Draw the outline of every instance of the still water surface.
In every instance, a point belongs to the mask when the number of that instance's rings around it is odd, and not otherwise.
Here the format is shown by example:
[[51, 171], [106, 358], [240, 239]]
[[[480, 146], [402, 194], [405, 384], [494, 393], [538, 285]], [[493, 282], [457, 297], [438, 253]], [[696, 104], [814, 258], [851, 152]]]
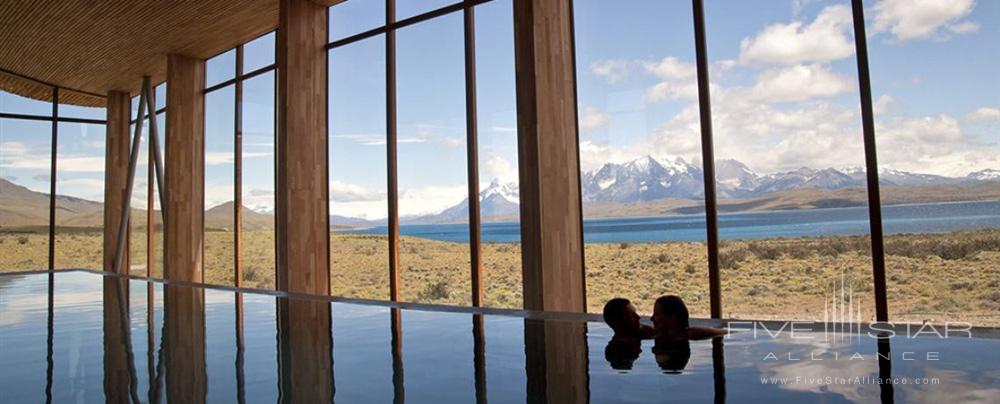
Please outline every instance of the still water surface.
[[[82, 272], [0, 276], [0, 403], [137, 401], [146, 402], [271, 402], [301, 399], [305, 401], [451, 403], [486, 402], [710, 402], [869, 402], [889, 399], [899, 402], [1000, 402], [1000, 375], [995, 365], [1000, 358], [1000, 340], [969, 338], [894, 338], [885, 347], [887, 360], [878, 360], [878, 342], [869, 338], [825, 338], [818, 332], [772, 338], [746, 331], [715, 341], [695, 341], [685, 345], [657, 346], [652, 340], [624, 348], [608, 345], [611, 334], [601, 322], [527, 319], [516, 315], [404, 309], [365, 304], [282, 298], [270, 295], [188, 287], [130, 280], [125, 292], [117, 278]], [[910, 382], [893, 386], [872, 384], [880, 375]], [[911, 384], [922, 378], [937, 378], [937, 384]], [[128, 297], [128, 305], [119, 305], [118, 290]], [[783, 377], [790, 382], [781, 386], [768, 383]], [[119, 327], [123, 312], [129, 327]], [[808, 381], [831, 378], [828, 383]]]

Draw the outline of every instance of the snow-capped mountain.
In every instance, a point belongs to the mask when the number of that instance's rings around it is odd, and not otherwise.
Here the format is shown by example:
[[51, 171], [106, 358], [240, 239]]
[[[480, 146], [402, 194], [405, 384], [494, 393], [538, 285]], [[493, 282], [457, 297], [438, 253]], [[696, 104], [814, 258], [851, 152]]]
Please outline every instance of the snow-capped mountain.
[[[678, 158], [660, 160], [648, 155], [623, 163], [606, 163], [597, 170], [584, 172], [581, 176], [582, 198], [585, 205], [603, 203], [638, 204], [669, 198], [684, 199], [703, 199], [703, 172], [701, 167]], [[793, 170], [760, 175], [740, 161], [728, 159], [715, 162], [718, 198], [750, 198], [772, 193], [800, 189], [819, 189], [830, 190], [866, 187], [866, 176], [864, 168], [859, 167], [840, 169], [828, 168], [818, 169], [803, 167]], [[880, 183], [885, 186], [918, 186], [971, 183], [982, 181], [1000, 181], [1000, 170], [988, 169], [975, 172], [963, 177], [948, 177], [883, 168], [880, 172]], [[505, 183], [495, 180], [479, 193], [482, 220], [511, 220], [519, 215], [519, 191], [517, 183]], [[468, 204], [466, 200], [437, 214], [404, 220], [410, 223], [442, 223], [467, 221], [468, 217]]]
[[581, 179], [584, 201], [630, 203], [646, 202], [666, 198], [686, 198], [702, 194], [702, 172], [699, 167], [689, 164], [679, 157], [664, 164], [648, 155], [623, 164], [607, 163], [597, 171], [584, 173]]
[[986, 169], [970, 173], [966, 178], [970, 180], [981, 181], [1000, 180], [1000, 170], [996, 169]]

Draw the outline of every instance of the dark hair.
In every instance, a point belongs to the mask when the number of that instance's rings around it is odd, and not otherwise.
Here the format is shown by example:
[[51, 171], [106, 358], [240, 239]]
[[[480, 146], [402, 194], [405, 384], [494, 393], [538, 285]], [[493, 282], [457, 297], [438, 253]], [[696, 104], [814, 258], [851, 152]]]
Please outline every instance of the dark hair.
[[607, 324], [614, 330], [619, 327], [623, 319], [622, 314], [627, 306], [632, 303], [629, 299], [623, 298], [613, 298], [604, 305], [603, 312], [603, 318], [606, 324]]
[[659, 297], [655, 302], [655, 307], [661, 309], [664, 314], [673, 316], [677, 319], [678, 326], [685, 329], [689, 327], [689, 313], [685, 304], [681, 298], [675, 295], [667, 295]]

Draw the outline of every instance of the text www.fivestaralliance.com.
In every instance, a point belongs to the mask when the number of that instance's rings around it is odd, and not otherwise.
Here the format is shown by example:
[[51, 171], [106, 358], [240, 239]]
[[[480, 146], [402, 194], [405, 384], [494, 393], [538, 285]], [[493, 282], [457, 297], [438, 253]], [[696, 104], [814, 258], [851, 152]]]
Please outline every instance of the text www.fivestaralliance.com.
[[875, 385], [889, 384], [896, 385], [936, 385], [940, 384], [939, 378], [916, 378], [902, 377], [890, 378], [868, 377], [849, 377], [851, 378], [829, 376], [823, 377], [811, 377], [798, 376], [794, 377], [761, 377], [760, 382], [764, 385], [788, 385], [795, 384], [818, 385], [864, 385], [868, 384]]

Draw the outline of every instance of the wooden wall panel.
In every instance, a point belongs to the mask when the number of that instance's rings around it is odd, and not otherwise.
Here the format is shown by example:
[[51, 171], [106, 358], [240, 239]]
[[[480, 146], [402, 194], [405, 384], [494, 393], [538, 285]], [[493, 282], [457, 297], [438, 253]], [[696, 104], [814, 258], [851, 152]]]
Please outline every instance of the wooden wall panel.
[[306, 0], [280, 0], [279, 5], [279, 29], [277, 35], [278, 94], [277, 105], [277, 169], [276, 222], [278, 242], [277, 263], [277, 288], [284, 291], [327, 295], [329, 291], [329, 245], [327, 171], [327, 69], [327, 54], [325, 48], [327, 37], [327, 8]]
[[[103, 271], [113, 271], [118, 240], [118, 233], [123, 209], [129, 162], [130, 124], [130, 98], [127, 93], [119, 92], [108, 93], [106, 110], [107, 116], [105, 150], [105, 171], [103, 251]], [[122, 267], [122, 273], [127, 273], [129, 266], [127, 252]]]
[[198, 282], [203, 281], [204, 165], [204, 91], [205, 71], [203, 61], [179, 55], [168, 55], [167, 103], [168, 109], [166, 119], [165, 181], [167, 198], [164, 251], [164, 277], [168, 279]]
[[585, 301], [580, 191], [574, 79], [574, 65], [572, 23], [572, 11], [569, 0], [525, 0], [514, 2], [515, 48], [521, 212], [521, 223], [524, 309], [576, 312], [585, 311]]

